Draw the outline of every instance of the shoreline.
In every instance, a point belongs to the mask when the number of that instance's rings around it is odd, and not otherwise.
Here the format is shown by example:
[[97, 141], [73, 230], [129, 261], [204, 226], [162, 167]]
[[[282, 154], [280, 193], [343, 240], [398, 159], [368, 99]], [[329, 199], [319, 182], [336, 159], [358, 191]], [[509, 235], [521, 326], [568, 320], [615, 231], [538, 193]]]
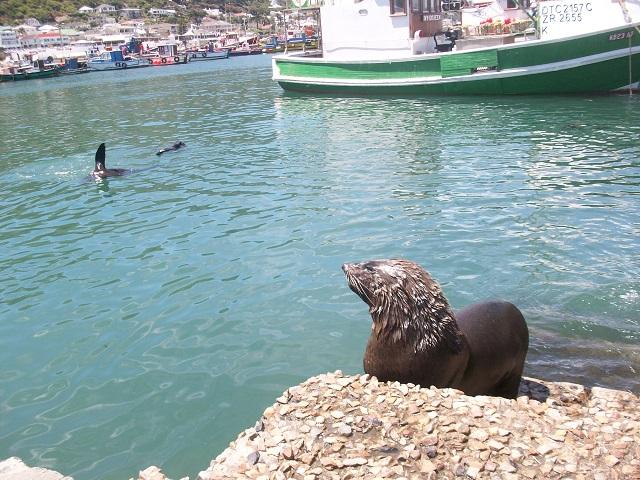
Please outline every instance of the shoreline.
[[[640, 479], [640, 418], [639, 397], [633, 393], [598, 387], [589, 388], [568, 382], [551, 382], [523, 377], [518, 398], [513, 400], [486, 396], [470, 397], [455, 389], [422, 388], [411, 384], [383, 383], [368, 375], [345, 376], [337, 371], [312, 377], [299, 385], [289, 388], [263, 413], [254, 426], [245, 430], [197, 476], [197, 480], [215, 480], [244, 478], [262, 480], [292, 478], [303, 480], [361, 478], [532, 478], [615, 479]], [[43, 476], [7, 476], [12, 480], [72, 480], [60, 474], [44, 469], [29, 469]], [[159, 467], [152, 466], [138, 473], [138, 480], [168, 480]]]

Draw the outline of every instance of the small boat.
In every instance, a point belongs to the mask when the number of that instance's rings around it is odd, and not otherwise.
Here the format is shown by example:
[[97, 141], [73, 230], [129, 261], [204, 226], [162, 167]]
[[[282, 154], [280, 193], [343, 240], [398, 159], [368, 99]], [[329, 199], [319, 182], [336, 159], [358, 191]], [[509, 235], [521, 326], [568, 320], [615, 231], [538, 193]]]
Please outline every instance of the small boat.
[[[319, 51], [278, 55], [272, 58], [273, 78], [285, 90], [308, 92], [347, 94], [491, 95], [581, 93], [638, 90], [640, 82], [640, 1], [576, 2], [565, 0], [538, 0], [536, 13], [525, 11], [529, 18], [512, 22], [508, 17], [483, 19], [477, 15], [480, 9], [503, 5], [505, 14], [513, 14], [506, 0], [471, 1], [470, 16], [482, 20], [474, 32], [462, 25], [462, 30], [445, 30], [443, 20], [450, 13], [442, 11], [445, 2], [425, 0], [332, 0], [319, 7], [322, 45]], [[449, 8], [459, 8], [463, 19], [469, 2], [446, 2]], [[529, 4], [521, 0], [515, 4]]]
[[258, 55], [264, 53], [263, 48], [259, 45], [250, 45], [245, 43], [244, 45], [233, 47], [228, 49], [228, 53], [231, 57], [235, 56]]
[[[307, 50], [316, 49], [318, 46], [318, 37], [315, 35], [308, 35], [304, 32], [297, 32], [289, 31], [287, 35], [286, 51]], [[285, 45], [284, 36], [280, 37], [273, 35], [267, 39], [263, 46], [263, 53], [279, 53], [285, 51]]]
[[59, 75], [60, 69], [55, 67], [45, 68], [43, 60], [39, 60], [33, 64], [27, 63], [20, 64], [16, 66], [12, 66], [8, 68], [8, 72], [0, 74], [0, 81], [4, 82], [7, 81], [16, 81], [34, 79], [38, 79], [54, 77]]
[[229, 50], [225, 49], [215, 49], [209, 50], [188, 51], [187, 54], [190, 62], [221, 59], [225, 59], [229, 57]]
[[124, 56], [121, 50], [103, 52], [100, 56], [88, 59], [87, 65], [90, 69], [99, 71], [123, 69], [145, 67], [150, 66], [148, 62], [140, 58], [131, 56]]
[[59, 71], [60, 75], [74, 75], [79, 74], [88, 73], [92, 71], [85, 63], [80, 63], [77, 58], [67, 58], [65, 63]]
[[175, 43], [165, 43], [163, 44], [159, 44], [152, 55], [146, 55], [144, 56], [146, 60], [150, 65], [157, 66], [173, 65], [185, 63], [189, 62], [189, 57], [185, 52], [179, 53], [178, 50], [178, 45]]

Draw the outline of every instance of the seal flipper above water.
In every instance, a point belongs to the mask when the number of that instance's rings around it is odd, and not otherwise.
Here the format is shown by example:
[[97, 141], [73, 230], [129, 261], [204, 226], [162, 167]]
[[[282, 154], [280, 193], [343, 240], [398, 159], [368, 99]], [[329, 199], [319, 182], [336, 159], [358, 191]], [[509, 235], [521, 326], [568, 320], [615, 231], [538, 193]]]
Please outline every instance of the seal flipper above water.
[[95, 157], [95, 166], [93, 170], [90, 175], [95, 178], [103, 178], [113, 176], [120, 176], [125, 175], [132, 172], [131, 170], [118, 168], [110, 169], [106, 168], [106, 148], [104, 143], [101, 143], [96, 152]]
[[106, 148], [105, 143], [101, 143], [97, 150], [95, 154], [95, 160], [96, 168], [98, 167], [98, 163], [101, 163], [104, 168], [105, 164]]

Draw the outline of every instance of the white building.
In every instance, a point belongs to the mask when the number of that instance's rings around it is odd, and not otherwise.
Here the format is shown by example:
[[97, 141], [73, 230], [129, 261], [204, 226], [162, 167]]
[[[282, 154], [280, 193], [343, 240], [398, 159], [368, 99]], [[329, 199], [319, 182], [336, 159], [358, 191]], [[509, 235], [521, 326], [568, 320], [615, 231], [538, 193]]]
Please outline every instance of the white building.
[[80, 13], [82, 13], [87, 14], [92, 12], [95, 10], [91, 7], [87, 6], [83, 6], [78, 9], [79, 14]]
[[115, 6], [106, 4], [101, 4], [95, 8], [95, 11], [99, 13], [112, 13], [116, 12], [116, 10]]
[[24, 24], [22, 24], [15, 27], [13, 27], [14, 31], [15, 31], [21, 34], [30, 35], [34, 35], [38, 33], [38, 32], [37, 28], [30, 25]]
[[149, 13], [150, 15], [159, 16], [172, 16], [176, 15], [176, 11], [177, 10], [173, 9], [149, 8]]
[[34, 35], [24, 35], [20, 40], [21, 48], [42, 48], [55, 47], [69, 45], [70, 41], [69, 37], [60, 33], [49, 32], [47, 33], [41, 33]]
[[59, 27], [46, 24], [38, 28], [38, 31], [44, 33], [58, 32], [59, 31]]
[[14, 30], [9, 27], [0, 26], [0, 48], [5, 49], [5, 50], [18, 48], [20, 47], [20, 43], [16, 34]]
[[135, 8], [121, 8], [120, 11], [121, 15], [127, 18], [132, 19], [142, 18], [142, 13], [141, 9]]

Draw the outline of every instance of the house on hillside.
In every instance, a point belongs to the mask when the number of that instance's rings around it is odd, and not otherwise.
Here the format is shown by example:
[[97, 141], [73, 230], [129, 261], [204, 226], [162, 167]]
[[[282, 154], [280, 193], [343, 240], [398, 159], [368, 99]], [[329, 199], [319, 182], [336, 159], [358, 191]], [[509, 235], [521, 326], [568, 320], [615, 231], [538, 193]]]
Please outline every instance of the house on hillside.
[[24, 24], [29, 26], [37, 28], [41, 26], [41, 24], [37, 19], [33, 18], [29, 18], [24, 21]]
[[150, 8], [148, 12], [150, 15], [157, 16], [172, 16], [176, 15], [176, 10], [174, 9], [152, 8]]
[[135, 19], [140, 18], [142, 17], [142, 13], [141, 9], [135, 8], [123, 8], [118, 11], [122, 14], [121, 15], [129, 19]]
[[85, 6], [80, 7], [78, 10], [79, 13], [84, 14], [88, 14], [93, 12], [94, 10], [93, 8], [85, 5]]
[[177, 24], [161, 23], [157, 23], [159, 24], [148, 25], [147, 28], [149, 36], [158, 38], [162, 38], [177, 34]]
[[69, 37], [59, 32], [47, 32], [45, 33], [41, 33], [34, 35], [25, 35], [20, 38], [21, 48], [43, 48], [64, 46], [70, 44], [70, 40]]
[[5, 26], [0, 26], [0, 48], [5, 50], [12, 49], [16, 49], [20, 47], [20, 43], [17, 36], [16, 32], [12, 28]]
[[105, 4], [101, 4], [95, 8], [95, 12], [100, 13], [115, 13], [116, 11], [116, 7], [112, 5]]

